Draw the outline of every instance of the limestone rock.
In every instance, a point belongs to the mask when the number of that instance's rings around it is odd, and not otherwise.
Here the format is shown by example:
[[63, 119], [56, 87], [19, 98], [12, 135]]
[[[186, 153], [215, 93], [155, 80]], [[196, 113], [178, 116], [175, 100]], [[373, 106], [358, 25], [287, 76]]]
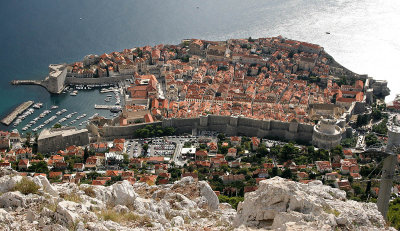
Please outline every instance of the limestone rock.
[[15, 186], [22, 178], [22, 176], [18, 175], [7, 175], [0, 178], [0, 193], [3, 193], [11, 191]]
[[72, 226], [75, 222], [79, 220], [80, 217], [78, 213], [76, 208], [80, 205], [79, 204], [69, 201], [61, 201], [57, 206], [56, 215], [56, 219], [62, 224], [67, 227]]
[[278, 177], [267, 180], [261, 181], [258, 190], [246, 194], [243, 202], [239, 203], [237, 215], [234, 221], [234, 227], [243, 227], [243, 225], [249, 227], [282, 230], [291, 230], [307, 228], [307, 230], [332, 230], [341, 225], [345, 225], [350, 229], [370, 230], [374, 229], [378, 230], [383, 229], [385, 223], [375, 204], [367, 203], [363, 203], [347, 200], [343, 191], [326, 186], [317, 181], [308, 184], [308, 185], [286, 180]]
[[55, 189], [50, 183], [47, 178], [47, 177], [40, 175], [33, 177], [33, 182], [37, 184], [39, 186], [46, 192], [53, 196], [58, 196], [58, 191], [55, 190]]
[[184, 225], [184, 220], [181, 216], [177, 216], [173, 218], [172, 218], [171, 222], [174, 226], [179, 227]]
[[18, 191], [13, 191], [15, 192], [7, 192], [0, 196], [0, 207], [5, 208], [12, 208], [25, 207], [27, 206], [26, 201], [26, 199], [24, 195]]
[[219, 200], [217, 196], [208, 183], [204, 181], [199, 181], [198, 184], [200, 191], [200, 195], [204, 197], [207, 200], [209, 209], [211, 210], [215, 210], [218, 209], [219, 204]]

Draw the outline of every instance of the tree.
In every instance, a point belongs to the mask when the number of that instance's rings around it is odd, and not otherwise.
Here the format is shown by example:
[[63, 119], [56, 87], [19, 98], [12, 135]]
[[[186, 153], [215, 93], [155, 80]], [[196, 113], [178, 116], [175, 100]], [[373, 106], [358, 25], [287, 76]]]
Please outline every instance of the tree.
[[291, 179], [292, 177], [292, 173], [290, 169], [289, 168], [285, 168], [285, 170], [283, 171], [281, 176], [284, 178]]
[[273, 167], [271, 170], [270, 176], [271, 175], [273, 177], [278, 176], [278, 168], [277, 167]]
[[225, 134], [223, 133], [219, 133], [217, 136], [218, 140], [222, 142], [224, 139], [225, 141]]
[[380, 143], [380, 142], [375, 134], [371, 134], [371, 133], [367, 135], [366, 134], [365, 139], [366, 145], [369, 146], [374, 145]]
[[26, 138], [25, 145], [26, 147], [30, 147], [31, 145], [31, 133], [29, 132], [26, 133]]
[[84, 151], [83, 162], [86, 163], [86, 161], [89, 157], [89, 152], [87, 147], [85, 147]]
[[49, 171], [47, 164], [45, 161], [38, 161], [40, 162], [35, 162], [30, 165], [32, 166], [29, 166], [28, 170], [36, 173], [46, 173], [46, 175]]
[[373, 120], [377, 121], [381, 119], [382, 119], [383, 116], [381, 111], [377, 109], [373, 109], [371, 115]]
[[55, 123], [57, 124], [54, 124], [53, 128], [61, 128], [63, 126], [59, 123]]

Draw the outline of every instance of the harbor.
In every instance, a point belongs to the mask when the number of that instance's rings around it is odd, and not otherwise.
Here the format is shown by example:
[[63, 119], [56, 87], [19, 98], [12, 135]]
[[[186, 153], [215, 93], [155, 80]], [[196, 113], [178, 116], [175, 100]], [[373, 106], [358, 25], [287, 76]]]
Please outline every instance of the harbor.
[[99, 116], [107, 118], [115, 118], [122, 109], [123, 101], [122, 90], [121, 86], [105, 84], [103, 85], [79, 85], [66, 87], [60, 95], [52, 95], [48, 98], [41, 98], [37, 97], [20, 105], [9, 114], [3, 117], [1, 129], [16, 129], [23, 134], [29, 132], [36, 133], [40, 133], [43, 129], [52, 127], [56, 125], [64, 127], [70, 126], [74, 126], [78, 128], [85, 128], [89, 120], [95, 116]]
[[16, 119], [16, 117], [22, 113], [31, 106], [34, 102], [32, 101], [28, 101], [21, 104], [9, 114], [4, 118], [0, 121], [4, 124], [8, 126]]

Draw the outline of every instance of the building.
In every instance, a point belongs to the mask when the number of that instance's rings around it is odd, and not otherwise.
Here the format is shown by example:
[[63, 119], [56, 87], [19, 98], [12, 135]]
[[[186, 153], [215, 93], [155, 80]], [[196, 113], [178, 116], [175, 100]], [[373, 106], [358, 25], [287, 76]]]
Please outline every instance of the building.
[[40, 134], [38, 138], [38, 152], [43, 153], [57, 152], [58, 150], [62, 150], [69, 146], [74, 145], [80, 146], [87, 145], [89, 141], [88, 129], [82, 129], [78, 130], [77, 128], [68, 128], [54, 129], [44, 129]]
[[330, 149], [340, 144], [344, 130], [337, 125], [336, 124], [336, 120], [332, 119], [322, 119], [318, 124], [314, 126], [314, 131], [312, 137], [312, 144], [320, 148], [329, 149]]
[[45, 81], [47, 88], [47, 89], [50, 93], [54, 93], [57, 94], [61, 93], [64, 88], [65, 84], [65, 81], [67, 73], [67, 69], [65, 64], [53, 64], [49, 65], [49, 73], [48, 77], [46, 77]]

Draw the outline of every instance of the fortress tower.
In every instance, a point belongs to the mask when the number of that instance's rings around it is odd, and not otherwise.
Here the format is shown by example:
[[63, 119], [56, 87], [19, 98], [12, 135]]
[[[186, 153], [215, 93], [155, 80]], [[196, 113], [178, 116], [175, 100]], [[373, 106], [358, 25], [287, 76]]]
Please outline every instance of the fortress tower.
[[336, 126], [336, 121], [335, 119], [331, 119], [325, 118], [326, 119], [321, 119], [319, 123], [318, 124], [314, 126], [314, 129], [312, 139], [312, 144], [320, 148], [329, 149], [334, 147], [340, 144], [342, 136], [343, 131], [344, 130], [337, 125]]

